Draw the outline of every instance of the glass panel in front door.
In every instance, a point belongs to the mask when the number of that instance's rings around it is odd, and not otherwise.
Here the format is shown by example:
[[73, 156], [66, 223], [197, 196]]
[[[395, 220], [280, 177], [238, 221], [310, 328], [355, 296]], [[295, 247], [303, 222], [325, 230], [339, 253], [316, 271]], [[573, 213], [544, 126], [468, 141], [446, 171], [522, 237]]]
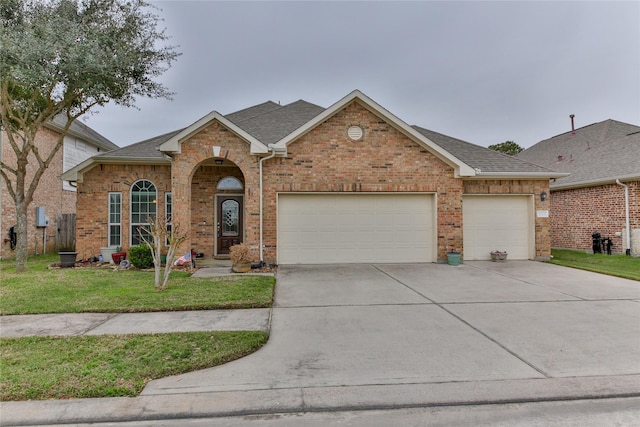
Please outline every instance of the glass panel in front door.
[[222, 236], [228, 237], [235, 236], [239, 236], [239, 203], [234, 200], [227, 200], [222, 203]]

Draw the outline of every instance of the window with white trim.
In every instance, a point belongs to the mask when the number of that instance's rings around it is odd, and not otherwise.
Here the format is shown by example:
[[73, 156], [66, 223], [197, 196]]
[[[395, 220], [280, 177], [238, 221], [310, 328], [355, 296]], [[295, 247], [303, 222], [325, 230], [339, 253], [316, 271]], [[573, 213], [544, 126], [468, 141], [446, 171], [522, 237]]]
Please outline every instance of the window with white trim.
[[120, 192], [109, 192], [109, 207], [108, 230], [108, 246], [121, 246], [121, 229], [122, 217], [121, 213], [122, 207], [122, 196]]
[[[172, 221], [171, 223], [172, 213], [172, 193], [170, 192], [166, 192], [165, 195], [165, 212], [166, 224], [167, 236], [170, 235], [171, 231]], [[165, 239], [165, 245], [169, 246], [169, 243], [167, 239]]]
[[130, 226], [131, 234], [130, 232], [131, 246], [144, 243], [141, 235], [151, 241], [151, 235], [141, 228], [148, 225], [147, 218], [156, 216], [157, 208], [157, 193], [155, 185], [151, 181], [142, 179], [134, 183], [131, 188], [131, 196], [130, 213], [131, 217]]

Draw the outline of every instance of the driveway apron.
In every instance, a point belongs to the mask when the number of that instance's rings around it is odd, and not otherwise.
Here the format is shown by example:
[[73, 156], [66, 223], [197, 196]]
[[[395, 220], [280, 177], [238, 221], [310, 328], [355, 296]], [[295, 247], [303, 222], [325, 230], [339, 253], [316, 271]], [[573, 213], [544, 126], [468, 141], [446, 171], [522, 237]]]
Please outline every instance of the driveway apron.
[[474, 262], [455, 267], [435, 264], [284, 266], [279, 267], [270, 339], [266, 346], [252, 355], [219, 367], [153, 381], [143, 390], [143, 395], [284, 389], [314, 387], [366, 386], [471, 382], [520, 381], [529, 385], [534, 380], [588, 376], [640, 376], [640, 283], [538, 263], [510, 261], [506, 263]]

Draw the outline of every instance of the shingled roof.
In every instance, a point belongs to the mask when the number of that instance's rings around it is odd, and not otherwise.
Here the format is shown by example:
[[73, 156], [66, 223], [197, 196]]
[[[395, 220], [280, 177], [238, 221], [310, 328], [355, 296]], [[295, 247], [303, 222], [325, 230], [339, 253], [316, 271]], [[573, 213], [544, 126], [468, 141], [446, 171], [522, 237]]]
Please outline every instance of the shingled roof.
[[275, 108], [271, 104], [267, 111], [248, 117], [245, 110], [240, 112], [227, 115], [225, 117], [262, 142], [266, 145], [274, 143], [283, 138], [325, 110], [324, 108], [310, 103], [303, 100], [299, 100], [295, 102], [284, 106], [275, 105], [279, 108]]
[[129, 159], [133, 161], [150, 161], [157, 160], [170, 162], [165, 157], [163, 153], [157, 150], [158, 146], [178, 133], [182, 131], [182, 128], [168, 133], [120, 148], [120, 149], [94, 156], [95, 160], [122, 160]]
[[[78, 120], [74, 120], [68, 130], [68, 134], [84, 140], [106, 151], [114, 150], [119, 148], [118, 146], [85, 124]], [[67, 122], [65, 115], [58, 115], [46, 125], [58, 131], [62, 130]]]
[[465, 176], [492, 177], [556, 177], [562, 175], [545, 167], [454, 138], [417, 126], [409, 126], [376, 104], [359, 91], [355, 91], [327, 109], [300, 99], [284, 106], [270, 101], [228, 114], [223, 116], [213, 112], [188, 127], [145, 140], [113, 151], [96, 156], [74, 169], [65, 179], [73, 179], [74, 174], [92, 164], [104, 162], [151, 163], [163, 163], [171, 161], [158, 149], [161, 145], [165, 148], [183, 135], [206, 124], [213, 117], [222, 117], [235, 127], [247, 137], [254, 138], [265, 147], [276, 143], [280, 144], [288, 138], [293, 138], [305, 128], [322, 122], [324, 115], [329, 115], [353, 99], [358, 99], [367, 103], [385, 117], [394, 122], [397, 127], [414, 139], [432, 150], [441, 157], [445, 154], [446, 158], [464, 166], [467, 170]]
[[477, 170], [479, 175], [485, 174], [528, 173], [547, 173], [551, 171], [546, 168], [503, 153], [492, 150], [458, 139], [451, 137], [417, 126], [411, 126], [416, 130], [444, 149], [448, 151], [465, 163]]
[[550, 184], [550, 189], [557, 189], [598, 185], [615, 182], [616, 179], [640, 179], [640, 126], [624, 123], [610, 119], [577, 129], [573, 132], [570, 131], [542, 141], [518, 154], [518, 158], [539, 164], [556, 171], [571, 173], [568, 177], [559, 178]]

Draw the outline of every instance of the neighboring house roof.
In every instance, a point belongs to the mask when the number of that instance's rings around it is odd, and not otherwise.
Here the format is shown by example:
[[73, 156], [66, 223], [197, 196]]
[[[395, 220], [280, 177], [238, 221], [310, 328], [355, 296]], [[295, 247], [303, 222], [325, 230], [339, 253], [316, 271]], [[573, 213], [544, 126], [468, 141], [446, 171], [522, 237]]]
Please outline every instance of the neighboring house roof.
[[484, 178], [546, 178], [561, 177], [566, 175], [532, 163], [416, 126], [410, 126], [359, 91], [355, 90], [328, 108], [324, 108], [302, 100], [282, 106], [270, 101], [226, 115], [213, 111], [185, 128], [143, 141], [123, 148], [96, 156], [82, 163], [64, 174], [62, 179], [72, 181], [81, 180], [82, 173], [98, 163], [169, 163], [164, 153], [180, 152], [182, 142], [216, 120], [250, 144], [252, 154], [268, 154], [272, 145], [279, 155], [286, 153], [287, 145], [326, 121], [329, 118], [352, 102], [357, 102], [377, 115], [448, 164], [454, 167], [458, 176]]
[[[109, 151], [118, 149], [118, 146], [85, 124], [78, 120], [74, 120], [70, 126], [67, 134], [76, 137], [92, 144], [100, 148], [105, 151]], [[50, 122], [45, 125], [57, 131], [62, 131], [66, 123], [66, 118], [62, 115], [58, 115]]]
[[560, 172], [570, 173], [570, 175], [556, 180], [549, 185], [552, 190], [557, 189], [576, 188], [614, 183], [616, 179], [627, 180], [640, 180], [640, 126], [625, 123], [609, 119], [601, 122], [570, 131], [542, 141], [518, 154], [518, 158], [532, 162]]

